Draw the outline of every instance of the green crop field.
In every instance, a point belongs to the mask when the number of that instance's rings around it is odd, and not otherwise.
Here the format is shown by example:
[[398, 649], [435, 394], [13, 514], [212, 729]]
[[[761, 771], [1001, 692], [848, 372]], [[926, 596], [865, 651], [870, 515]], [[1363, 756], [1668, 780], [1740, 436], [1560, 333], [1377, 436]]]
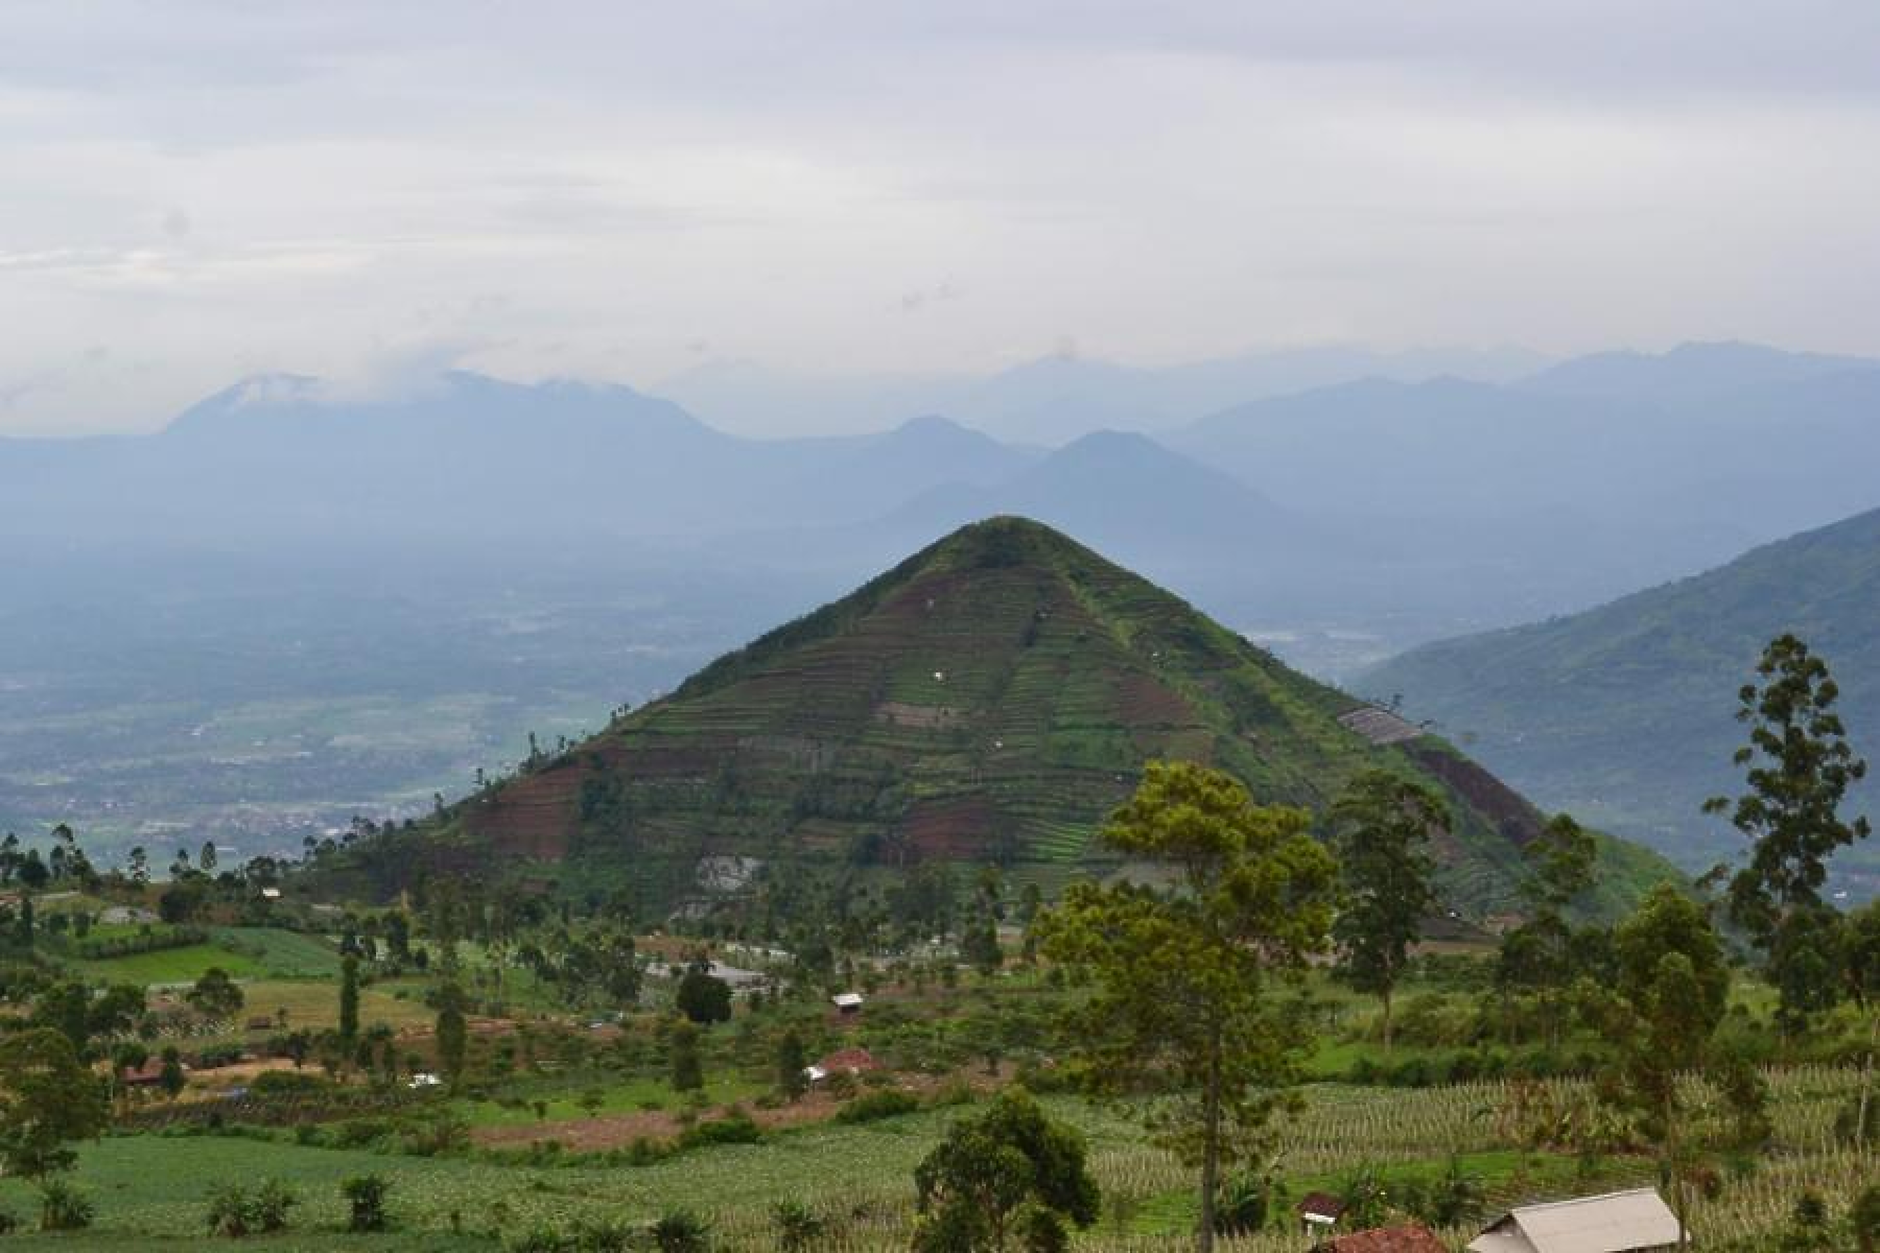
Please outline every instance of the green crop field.
[[[901, 1248], [912, 1213], [911, 1170], [959, 1111], [941, 1108], [862, 1125], [818, 1124], [770, 1134], [762, 1144], [701, 1148], [646, 1166], [516, 1165], [459, 1156], [431, 1158], [304, 1146], [284, 1134], [272, 1140], [210, 1135], [145, 1135], [110, 1138], [82, 1148], [75, 1181], [97, 1204], [96, 1228], [80, 1241], [56, 1240], [62, 1247], [133, 1247], [137, 1239], [185, 1246], [202, 1237], [203, 1194], [217, 1180], [281, 1178], [300, 1191], [294, 1239], [254, 1247], [319, 1248], [343, 1219], [338, 1183], [353, 1174], [378, 1173], [393, 1181], [389, 1206], [400, 1233], [361, 1248], [493, 1247], [543, 1223], [565, 1227], [577, 1218], [644, 1219], [683, 1207], [709, 1219], [725, 1250], [770, 1249], [769, 1208], [790, 1197], [839, 1218], [829, 1249], [857, 1251]], [[1649, 1183], [1653, 1167], [1641, 1158], [1610, 1157], [1585, 1170], [1569, 1156], [1523, 1152], [1491, 1114], [1507, 1093], [1502, 1084], [1476, 1083], [1411, 1091], [1320, 1085], [1308, 1089], [1305, 1113], [1283, 1126], [1276, 1157], [1288, 1193], [1338, 1185], [1362, 1165], [1392, 1184], [1433, 1175], [1455, 1152], [1495, 1206], [1548, 1195]], [[1777, 1226], [1796, 1187], [1811, 1185], [1839, 1206], [1880, 1167], [1880, 1155], [1837, 1146], [1829, 1135], [1830, 1111], [1854, 1089], [1855, 1071], [1806, 1067], [1772, 1073], [1778, 1143], [1750, 1174], [1733, 1180], [1718, 1201], [1699, 1201], [1692, 1220], [1700, 1236], [1735, 1237]], [[1104, 1218], [1076, 1247], [1096, 1251], [1147, 1253], [1183, 1248], [1193, 1207], [1191, 1175], [1118, 1113], [1069, 1097], [1048, 1097], [1047, 1107], [1082, 1130], [1107, 1201]], [[1244, 1253], [1296, 1253], [1296, 1236], [1272, 1231], [1225, 1244]], [[0, 1180], [0, 1204], [21, 1213], [31, 1200], [26, 1184]]]

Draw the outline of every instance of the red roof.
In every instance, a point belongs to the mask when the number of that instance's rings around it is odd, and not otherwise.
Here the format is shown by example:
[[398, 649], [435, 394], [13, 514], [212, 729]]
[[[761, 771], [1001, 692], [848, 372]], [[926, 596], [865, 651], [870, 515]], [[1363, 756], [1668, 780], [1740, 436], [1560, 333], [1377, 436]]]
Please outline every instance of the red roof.
[[818, 1061], [815, 1065], [826, 1073], [832, 1074], [844, 1071], [856, 1073], [878, 1069], [880, 1064], [867, 1050], [859, 1047], [852, 1047], [839, 1050], [828, 1055]]
[[1423, 1226], [1412, 1224], [1390, 1228], [1377, 1228], [1338, 1237], [1320, 1243], [1313, 1253], [1448, 1253], [1446, 1246], [1431, 1232]]
[[1297, 1213], [1304, 1214], [1309, 1213], [1321, 1215], [1335, 1219], [1342, 1215], [1346, 1207], [1345, 1202], [1339, 1197], [1320, 1191], [1314, 1191], [1303, 1196], [1294, 1208]]

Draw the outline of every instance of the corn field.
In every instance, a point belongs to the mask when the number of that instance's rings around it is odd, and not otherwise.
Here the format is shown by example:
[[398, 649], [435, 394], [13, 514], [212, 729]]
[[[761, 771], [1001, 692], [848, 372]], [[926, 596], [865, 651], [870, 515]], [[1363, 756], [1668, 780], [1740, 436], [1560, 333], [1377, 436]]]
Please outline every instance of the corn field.
[[[1292, 1179], [1336, 1178], [1366, 1163], [1384, 1167], [1446, 1159], [1449, 1154], [1520, 1150], [1501, 1117], [1512, 1088], [1507, 1081], [1485, 1081], [1425, 1089], [1321, 1087], [1309, 1091], [1306, 1110], [1283, 1126], [1275, 1155], [1279, 1174]], [[1833, 1112], [1854, 1093], [1858, 1073], [1822, 1065], [1767, 1071], [1776, 1138], [1768, 1153], [1745, 1173], [1726, 1172], [1714, 1198], [1695, 1198], [1689, 1221], [1701, 1244], [1724, 1244], [1780, 1229], [1801, 1191], [1815, 1189], [1840, 1213], [1860, 1188], [1880, 1178], [1880, 1153], [1836, 1143]], [[1075, 1246], [1093, 1253], [1172, 1253], [1191, 1244], [1184, 1202], [1194, 1175], [1110, 1113], [1071, 1105], [1058, 1111], [1084, 1125], [1092, 1146], [1091, 1166], [1106, 1196], [1106, 1214]], [[904, 1248], [914, 1206], [907, 1178], [881, 1178], [875, 1171], [834, 1168], [827, 1187], [787, 1194], [834, 1219], [822, 1247], [833, 1253], [869, 1253]], [[1536, 1187], [1518, 1168], [1513, 1177], [1486, 1190], [1489, 1213], [1520, 1203], [1657, 1183], [1655, 1165], [1641, 1156], [1612, 1156], [1599, 1161], [1571, 1187]], [[772, 1250], [776, 1236], [766, 1210], [742, 1204], [705, 1210], [725, 1249]], [[1224, 1253], [1297, 1253], [1306, 1243], [1289, 1222], [1290, 1210], [1266, 1231], [1217, 1241]], [[1555, 1080], [1546, 1085], [1563, 1097], [1585, 1094], [1584, 1080]], [[1457, 1249], [1480, 1229], [1474, 1225], [1440, 1234]]]

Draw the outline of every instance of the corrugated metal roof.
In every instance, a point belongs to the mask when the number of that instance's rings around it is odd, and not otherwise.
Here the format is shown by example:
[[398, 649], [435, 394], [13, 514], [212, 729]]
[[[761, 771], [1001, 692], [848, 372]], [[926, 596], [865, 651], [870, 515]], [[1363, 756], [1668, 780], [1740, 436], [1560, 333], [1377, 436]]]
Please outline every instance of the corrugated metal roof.
[[1648, 1188], [1516, 1208], [1467, 1246], [1471, 1253], [1590, 1253], [1630, 1253], [1676, 1246], [1678, 1239], [1678, 1219], [1653, 1188]]

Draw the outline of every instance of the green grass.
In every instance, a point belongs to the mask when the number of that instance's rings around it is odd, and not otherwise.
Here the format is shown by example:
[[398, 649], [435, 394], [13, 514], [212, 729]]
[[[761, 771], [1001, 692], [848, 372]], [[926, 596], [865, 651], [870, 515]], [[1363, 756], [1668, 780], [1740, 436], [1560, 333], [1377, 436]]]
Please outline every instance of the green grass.
[[211, 967], [219, 967], [238, 979], [260, 978], [268, 973], [267, 964], [210, 942], [101, 960], [73, 961], [69, 965], [89, 978], [106, 982], [145, 985], [185, 984], [193, 982]]
[[337, 977], [341, 960], [336, 949], [323, 938], [277, 928], [231, 928], [216, 928], [212, 936], [217, 943], [237, 949], [249, 956], [275, 978], [308, 978]]

